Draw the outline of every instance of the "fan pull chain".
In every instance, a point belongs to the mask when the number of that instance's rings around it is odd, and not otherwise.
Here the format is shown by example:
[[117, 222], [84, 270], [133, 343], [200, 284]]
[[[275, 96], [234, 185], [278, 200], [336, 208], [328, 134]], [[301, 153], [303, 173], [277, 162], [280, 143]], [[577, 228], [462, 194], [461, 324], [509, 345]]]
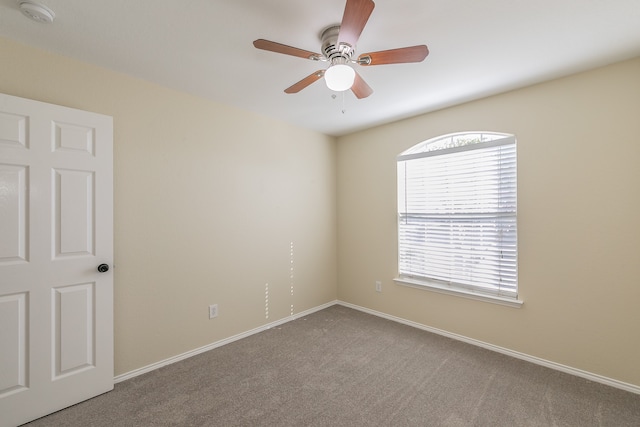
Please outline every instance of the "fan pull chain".
[[[346, 113], [345, 100], [345, 92], [347, 91], [342, 91], [341, 94], [342, 97], [341, 102], [342, 103], [341, 110], [342, 114], [344, 114]], [[335, 100], [337, 97], [337, 95], [335, 93], [331, 95], [331, 98]]]

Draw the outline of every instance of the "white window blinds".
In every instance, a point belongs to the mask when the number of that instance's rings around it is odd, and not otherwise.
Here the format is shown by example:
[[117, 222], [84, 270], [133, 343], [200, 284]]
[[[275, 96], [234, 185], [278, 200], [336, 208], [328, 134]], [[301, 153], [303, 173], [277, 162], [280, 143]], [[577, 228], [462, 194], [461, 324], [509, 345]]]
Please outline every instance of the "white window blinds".
[[[399, 275], [403, 277], [450, 287], [516, 298], [517, 290], [516, 141], [514, 136], [499, 134], [456, 134], [457, 140], [450, 135], [417, 145], [398, 156], [398, 195]], [[445, 137], [452, 140], [443, 143]]]

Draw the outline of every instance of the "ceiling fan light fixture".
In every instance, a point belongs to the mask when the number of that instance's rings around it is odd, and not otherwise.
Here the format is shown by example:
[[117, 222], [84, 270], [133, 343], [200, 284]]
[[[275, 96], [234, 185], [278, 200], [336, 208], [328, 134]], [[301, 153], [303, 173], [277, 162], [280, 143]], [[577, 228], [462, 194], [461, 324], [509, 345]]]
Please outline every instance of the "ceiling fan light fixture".
[[337, 92], [349, 90], [353, 85], [355, 78], [355, 70], [348, 65], [340, 63], [331, 66], [326, 70], [324, 75], [326, 84], [329, 89]]

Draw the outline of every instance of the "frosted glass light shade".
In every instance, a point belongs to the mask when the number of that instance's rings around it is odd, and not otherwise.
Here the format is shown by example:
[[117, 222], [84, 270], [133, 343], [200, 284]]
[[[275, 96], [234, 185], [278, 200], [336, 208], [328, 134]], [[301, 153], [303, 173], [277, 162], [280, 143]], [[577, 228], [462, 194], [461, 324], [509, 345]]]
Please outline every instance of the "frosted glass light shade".
[[328, 68], [325, 72], [324, 76], [327, 87], [334, 91], [344, 91], [351, 88], [355, 79], [355, 72], [353, 68], [345, 64], [336, 64]]

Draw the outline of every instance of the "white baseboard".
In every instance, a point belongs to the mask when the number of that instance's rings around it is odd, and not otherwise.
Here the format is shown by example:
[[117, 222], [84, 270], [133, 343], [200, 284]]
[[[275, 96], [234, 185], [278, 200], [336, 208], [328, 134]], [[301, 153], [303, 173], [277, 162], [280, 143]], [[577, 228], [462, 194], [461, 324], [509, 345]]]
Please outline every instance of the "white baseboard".
[[128, 372], [114, 377], [114, 383], [118, 383], [166, 366], [199, 354], [253, 335], [302, 317], [324, 309], [337, 304], [339, 302], [334, 300], [330, 302], [278, 320], [259, 327], [233, 336], [184, 353], [166, 359]]
[[337, 301], [337, 304], [383, 318], [410, 326], [460, 341], [523, 360], [536, 364], [593, 381], [637, 394], [640, 394], [640, 386], [624, 382], [589, 372], [519, 352], [484, 342], [428, 326], [415, 322], [363, 307], [342, 301]]
[[376, 316], [467, 343], [529, 362], [610, 386], [640, 395], [640, 386], [624, 382], [540, 358], [446, 331], [428, 326], [422, 324], [339, 300], [336, 300], [278, 320], [259, 327], [210, 344], [175, 356], [114, 377], [115, 384], [121, 382], [213, 349], [253, 335], [324, 309], [337, 304]]

